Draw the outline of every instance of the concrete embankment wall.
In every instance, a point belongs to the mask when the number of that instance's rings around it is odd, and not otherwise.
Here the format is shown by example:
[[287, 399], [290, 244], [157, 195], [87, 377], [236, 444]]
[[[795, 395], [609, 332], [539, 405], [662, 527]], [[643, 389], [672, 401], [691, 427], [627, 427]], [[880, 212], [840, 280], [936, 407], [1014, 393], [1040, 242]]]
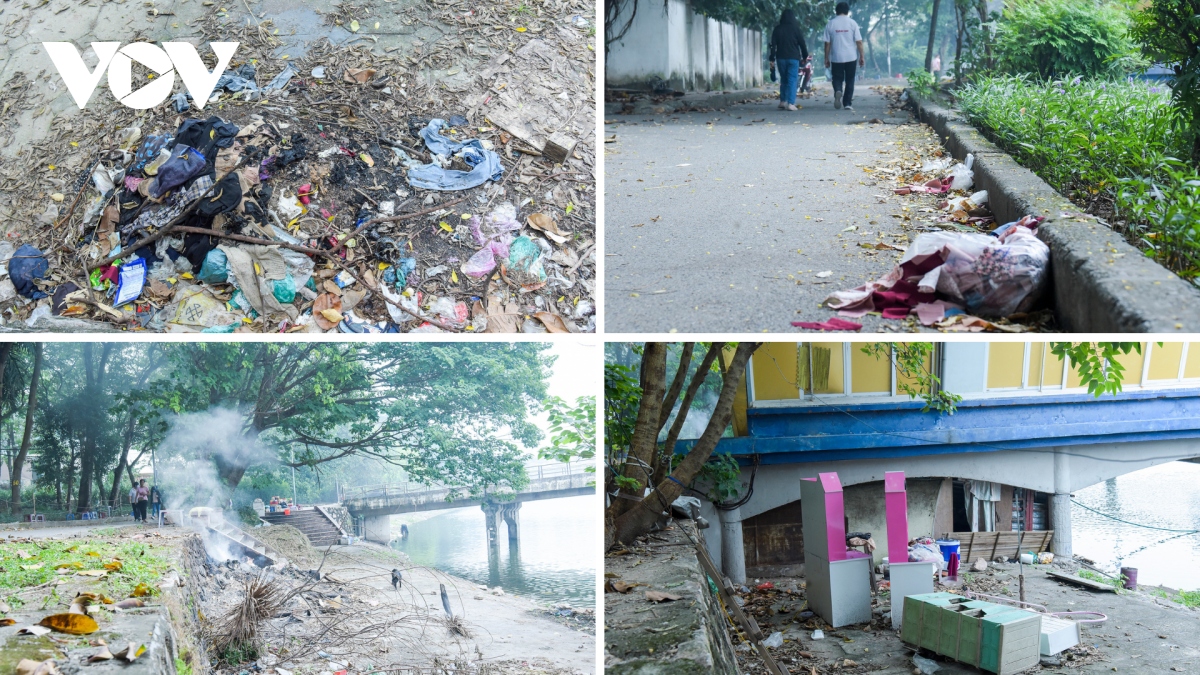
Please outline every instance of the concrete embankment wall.
[[[763, 37], [762, 32], [714, 20], [697, 14], [686, 0], [667, 0], [663, 2], [639, 2], [633, 22], [623, 39], [611, 45], [606, 58], [605, 85], [613, 88], [650, 89], [660, 79], [671, 89], [687, 92], [744, 89], [763, 84]], [[624, 27], [628, 14], [627, 7], [614, 25]]]

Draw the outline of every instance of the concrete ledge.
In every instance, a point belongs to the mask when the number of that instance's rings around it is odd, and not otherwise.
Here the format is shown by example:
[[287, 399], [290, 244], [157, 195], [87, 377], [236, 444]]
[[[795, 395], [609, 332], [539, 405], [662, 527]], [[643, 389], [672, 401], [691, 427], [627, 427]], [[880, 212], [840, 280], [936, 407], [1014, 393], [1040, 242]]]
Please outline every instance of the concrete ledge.
[[111, 523], [122, 523], [133, 522], [132, 516], [125, 515], [123, 516], [113, 516], [102, 519], [90, 520], [61, 520], [30, 522], [17, 522], [0, 524], [0, 530], [32, 530], [52, 528], [62, 528], [104, 525]]
[[1051, 248], [1051, 290], [1060, 327], [1069, 332], [1121, 333], [1125, 332], [1178, 333], [1200, 332], [1200, 290], [1147, 257], [1099, 219], [1085, 214], [1031, 171], [1022, 166], [954, 112], [916, 96], [910, 88], [908, 96], [921, 121], [931, 126], [953, 157], [962, 161], [969, 152], [975, 155], [975, 189], [989, 190], [989, 205], [999, 223], [1011, 222], [1028, 213], [1048, 218], [1039, 229], [1039, 238]]
[[[676, 520], [672, 529], [656, 532], [649, 552], [636, 555], [606, 557], [605, 569], [627, 583], [644, 584], [626, 593], [605, 593], [605, 673], [616, 675], [739, 675], [737, 663], [723, 612], [687, 536], [680, 531], [683, 526], [696, 533], [692, 521]], [[644, 593], [653, 590], [676, 594], [680, 599], [655, 605], [646, 599]]]
[[[733, 91], [715, 92], [699, 92], [686, 94], [681, 97], [668, 99], [657, 103], [651, 101], [649, 97], [636, 99], [630, 102], [605, 102], [605, 115], [628, 114], [659, 114], [670, 113], [685, 109], [704, 108], [716, 109], [751, 100], [759, 100], [767, 90], [763, 89], [746, 89]], [[623, 113], [630, 103], [633, 108], [627, 113]]]

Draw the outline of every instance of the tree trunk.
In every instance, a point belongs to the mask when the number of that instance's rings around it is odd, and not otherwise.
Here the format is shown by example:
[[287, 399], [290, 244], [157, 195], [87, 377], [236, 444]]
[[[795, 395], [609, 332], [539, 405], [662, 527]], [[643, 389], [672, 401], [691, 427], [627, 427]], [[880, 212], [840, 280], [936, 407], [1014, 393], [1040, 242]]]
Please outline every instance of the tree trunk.
[[643, 354], [640, 380], [642, 395], [629, 453], [624, 466], [624, 477], [636, 482], [634, 486], [622, 488], [610, 507], [615, 518], [627, 510], [642, 496], [645, 486], [650, 482], [657, 451], [657, 441], [663, 396], [666, 390], [665, 375], [665, 363], [668, 346], [664, 343], [646, 343]]
[[725, 371], [720, 394], [712, 415], [704, 432], [687, 455], [666, 480], [660, 482], [646, 498], [637, 502], [622, 515], [614, 518], [612, 526], [606, 534], [606, 550], [615, 542], [628, 544], [638, 537], [648, 532], [664, 511], [668, 511], [671, 503], [682, 493], [683, 485], [690, 484], [710, 457], [732, 417], [734, 400], [744, 377], [749, 358], [761, 343], [740, 343]]
[[892, 64], [890, 44], [890, 7], [885, 3], [884, 25], [885, 35], [886, 56], [887, 68], [888, 72], [887, 76], [890, 80], [892, 76]]
[[76, 448], [72, 445], [67, 466], [66, 495], [66, 510], [71, 511], [72, 496], [74, 484], [75, 462], [77, 454]]
[[[20, 449], [12, 463], [11, 509], [11, 513], [15, 515], [20, 513], [21, 503], [21, 475], [31, 442], [37, 403], [37, 399], [43, 356], [43, 343], [35, 343], [34, 364], [29, 391], [24, 432]], [[3, 365], [0, 365], [0, 377], [2, 377]]]
[[940, 0], [933, 0], [930, 25], [929, 37], [926, 50], [925, 67], [926, 71], [932, 73], [932, 65], [934, 53], [934, 47], [936, 40], [937, 25]]
[[965, 28], [965, 18], [963, 9], [957, 0], [956, 0], [955, 5], [956, 22], [957, 26], [955, 52], [955, 80], [956, 86], [961, 86], [962, 82], [962, 64], [961, 60], [964, 34]]
[[654, 484], [658, 484], [665, 480], [671, 469], [670, 465], [677, 440], [688, 415], [696, 394], [706, 379], [713, 363], [720, 355], [726, 343], [714, 342], [710, 346], [692, 379], [685, 394], [678, 413], [664, 440], [662, 454], [662, 460], [658, 463], [653, 478]]

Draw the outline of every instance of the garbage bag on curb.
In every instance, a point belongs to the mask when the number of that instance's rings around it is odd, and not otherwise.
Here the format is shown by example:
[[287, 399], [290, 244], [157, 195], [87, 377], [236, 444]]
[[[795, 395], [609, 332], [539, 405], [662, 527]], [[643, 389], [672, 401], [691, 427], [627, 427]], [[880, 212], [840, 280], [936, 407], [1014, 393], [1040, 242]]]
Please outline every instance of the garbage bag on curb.
[[946, 231], [921, 234], [909, 247], [899, 263], [885, 277], [852, 290], [835, 292], [826, 299], [826, 304], [844, 316], [856, 317], [882, 309], [885, 318], [902, 318], [916, 308], [923, 322], [940, 320], [939, 312], [921, 313], [922, 305], [929, 307], [939, 300], [951, 302], [978, 316], [1002, 317], [1031, 308], [1045, 290], [1050, 257], [1049, 248], [1036, 237], [1036, 228], [1043, 218], [1027, 216], [1000, 229], [1000, 236]]
[[490, 180], [499, 180], [504, 172], [498, 153], [485, 149], [477, 138], [464, 143], [445, 138], [438, 132], [447, 125], [444, 120], [434, 119], [419, 133], [432, 153], [447, 158], [458, 154], [472, 170], [466, 171], [443, 168], [436, 162], [408, 170], [408, 180], [411, 185], [418, 188], [443, 191], [469, 189]]

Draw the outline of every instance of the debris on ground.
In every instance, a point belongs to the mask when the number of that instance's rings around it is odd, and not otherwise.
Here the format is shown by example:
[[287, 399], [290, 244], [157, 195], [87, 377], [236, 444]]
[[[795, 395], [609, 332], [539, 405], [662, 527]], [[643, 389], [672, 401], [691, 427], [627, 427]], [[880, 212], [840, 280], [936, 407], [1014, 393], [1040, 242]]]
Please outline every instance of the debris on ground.
[[[373, 50], [367, 35], [337, 42], [324, 38], [289, 58], [270, 17], [239, 17], [218, 6], [191, 26], [209, 40], [236, 40], [241, 45], [210, 99], [199, 102], [182, 93], [149, 110], [132, 110], [106, 97], [71, 115], [54, 115], [42, 137], [19, 148], [1, 147], [0, 214], [8, 226], [0, 246], [0, 320], [31, 326], [49, 315], [86, 319], [129, 330], [164, 332], [589, 332], [595, 330], [595, 243], [594, 42], [592, 3], [570, 0], [526, 16], [515, 1], [473, 6], [416, 3], [401, 8], [331, 4], [324, 19], [337, 27], [438, 22], [446, 35], [434, 43], [415, 39], [397, 51]], [[45, 115], [50, 108], [28, 73], [17, 72], [5, 84], [0, 143], [12, 144], [18, 117]], [[479, 67], [467, 73], [457, 64], [464, 51]], [[508, 229], [483, 237], [498, 222]], [[135, 63], [135, 78], [148, 73]]]
[[[1049, 248], [1034, 235], [1042, 219], [1029, 216], [998, 228], [989, 207], [987, 190], [971, 191], [974, 187], [973, 156], [960, 163], [949, 156], [932, 130], [922, 125], [906, 125], [895, 156], [873, 165], [860, 165], [864, 172], [889, 194], [874, 195], [881, 204], [900, 198], [899, 212], [893, 215], [909, 233], [892, 242], [881, 240], [859, 242], [869, 255], [899, 251], [894, 269], [880, 279], [849, 290], [835, 292], [826, 299], [825, 306], [838, 310], [839, 317], [820, 322], [792, 322], [807, 330], [854, 331], [862, 328], [854, 319], [870, 314], [901, 322], [895, 329], [911, 330], [929, 326], [944, 332], [977, 331], [1020, 332], [1053, 329], [1053, 313], [1041, 302], [1049, 277]], [[894, 87], [872, 87], [889, 98], [891, 108], [900, 110], [902, 91]], [[846, 236], [871, 236], [870, 230]]]
[[306, 565], [315, 566], [321, 560], [321, 552], [312, 546], [308, 536], [295, 527], [288, 525], [272, 525], [268, 527], [260, 527], [253, 530], [254, 536], [277, 551], [286, 559], [299, 565]]

